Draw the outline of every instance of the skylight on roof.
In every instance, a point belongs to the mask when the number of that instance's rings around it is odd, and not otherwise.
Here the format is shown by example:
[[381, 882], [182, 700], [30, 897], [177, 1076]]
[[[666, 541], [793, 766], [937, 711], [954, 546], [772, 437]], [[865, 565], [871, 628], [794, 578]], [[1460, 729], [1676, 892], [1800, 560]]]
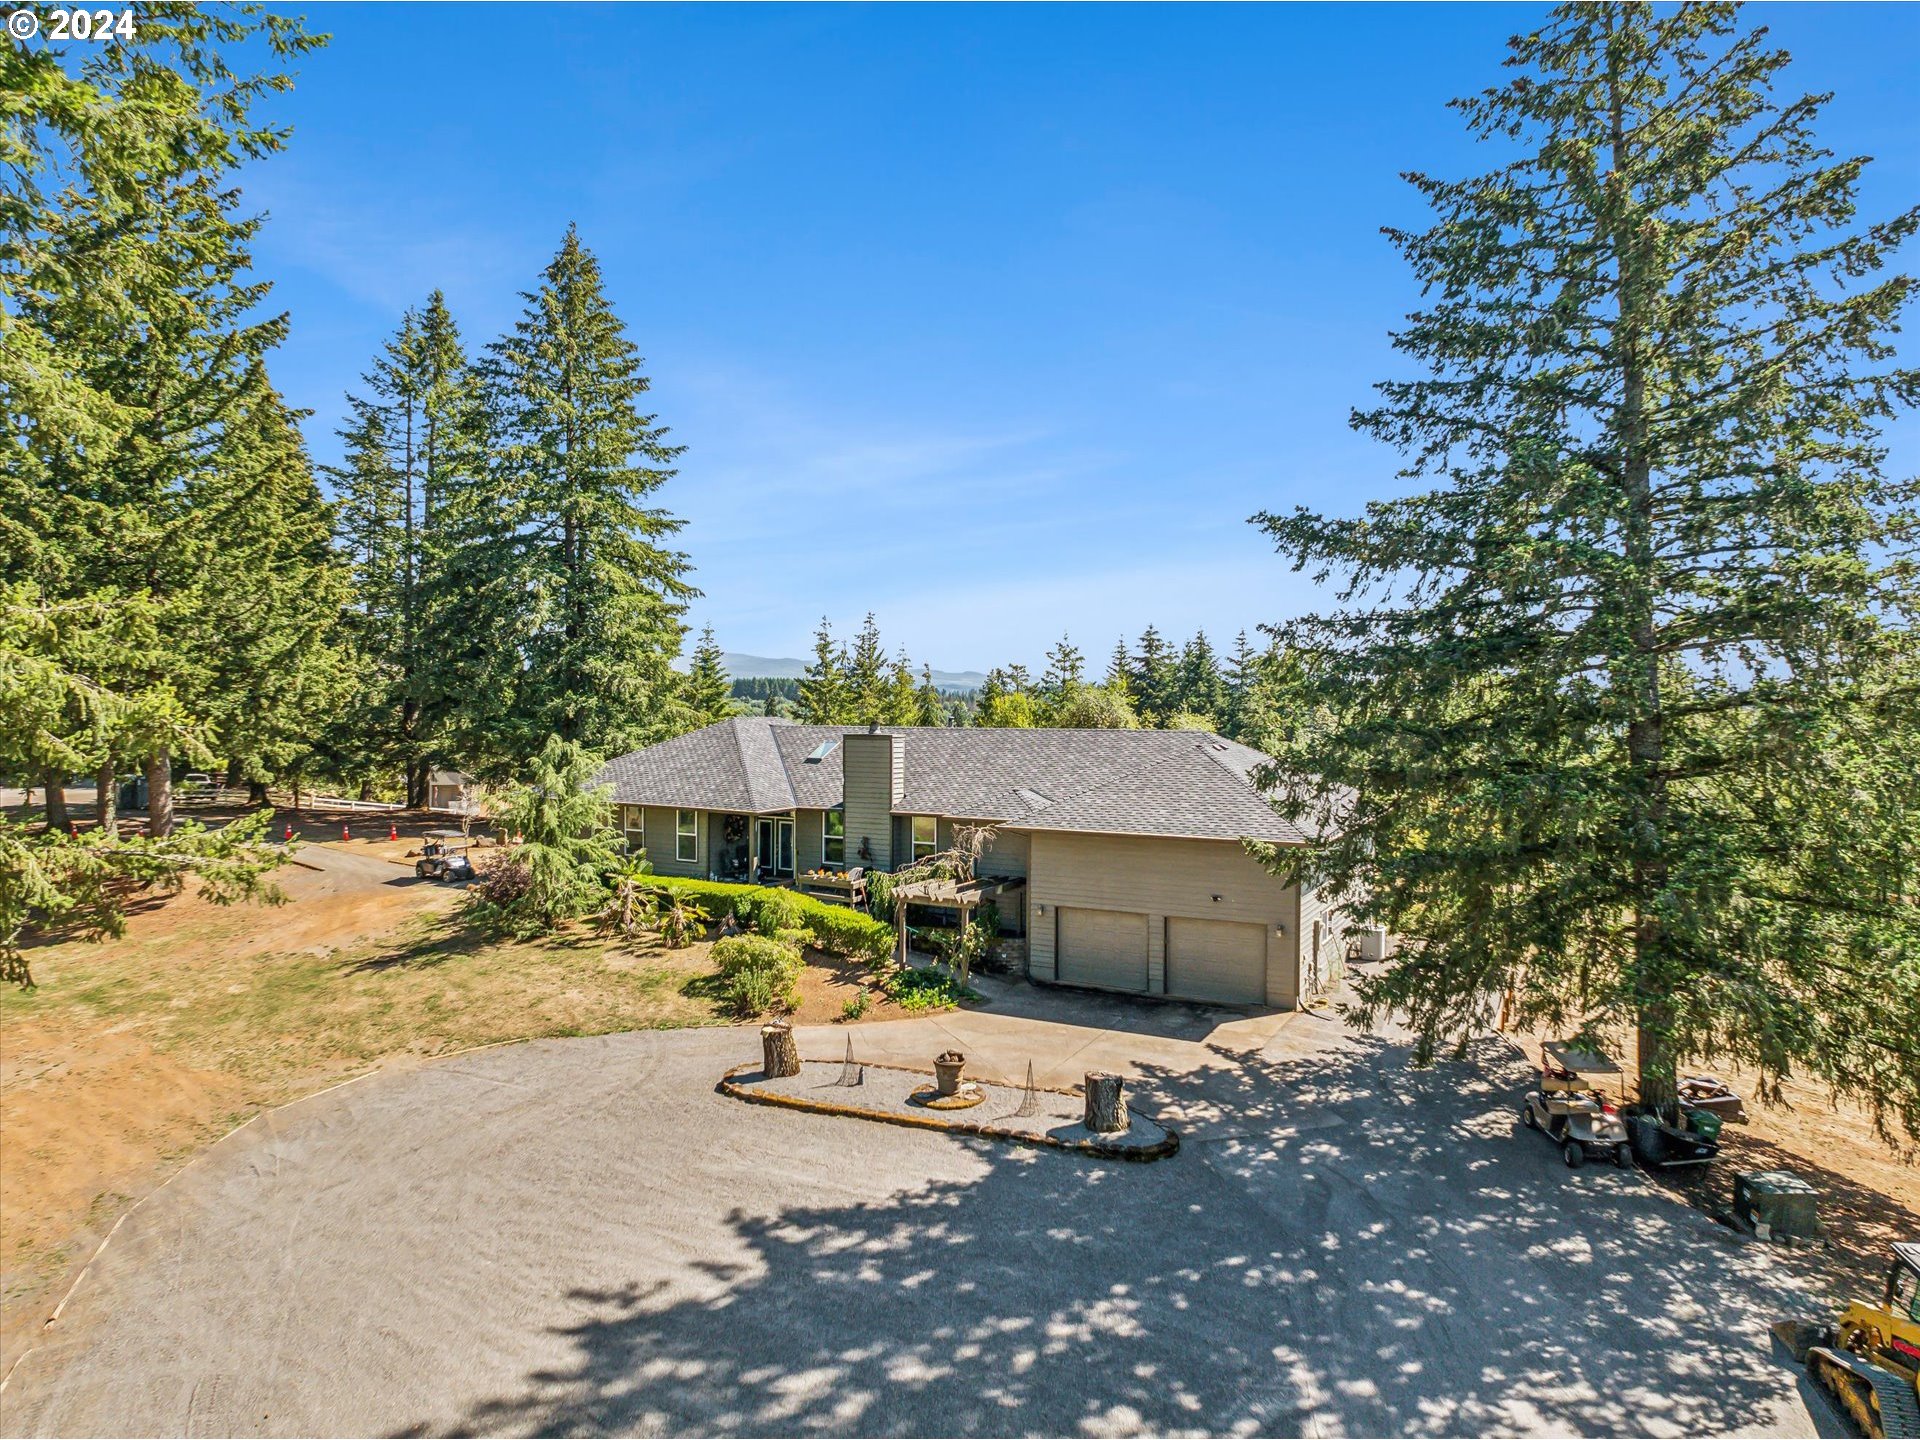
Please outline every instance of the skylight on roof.
[[835, 749], [839, 742], [835, 739], [824, 741], [813, 749], [806, 757], [806, 763], [816, 763], [821, 761]]

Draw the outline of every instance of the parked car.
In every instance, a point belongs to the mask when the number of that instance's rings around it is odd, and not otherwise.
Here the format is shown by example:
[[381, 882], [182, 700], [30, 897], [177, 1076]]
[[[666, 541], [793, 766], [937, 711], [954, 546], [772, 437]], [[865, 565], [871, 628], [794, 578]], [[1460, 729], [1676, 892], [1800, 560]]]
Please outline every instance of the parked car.
[[214, 788], [214, 783], [210, 775], [205, 772], [187, 772], [181, 777], [180, 788], [187, 790], [208, 790]]

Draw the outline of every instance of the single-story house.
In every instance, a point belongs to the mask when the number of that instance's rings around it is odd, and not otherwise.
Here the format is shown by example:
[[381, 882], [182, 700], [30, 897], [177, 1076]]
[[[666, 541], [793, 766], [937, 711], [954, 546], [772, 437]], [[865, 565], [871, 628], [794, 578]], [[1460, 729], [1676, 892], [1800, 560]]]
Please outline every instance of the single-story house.
[[1298, 845], [1307, 837], [1275, 811], [1251, 778], [1261, 754], [1215, 735], [1186, 731], [821, 726], [743, 715], [612, 760], [601, 772], [630, 848], [643, 848], [657, 873], [699, 878], [787, 880], [820, 869], [898, 869], [950, 845], [957, 824], [995, 827], [977, 871], [1011, 881], [1002, 928], [1027, 937], [1027, 971], [1037, 981], [1220, 1003], [1290, 1007], [1337, 976], [1347, 941], [1339, 920], [1312, 891], [1284, 882], [1244, 852], [1242, 838]]

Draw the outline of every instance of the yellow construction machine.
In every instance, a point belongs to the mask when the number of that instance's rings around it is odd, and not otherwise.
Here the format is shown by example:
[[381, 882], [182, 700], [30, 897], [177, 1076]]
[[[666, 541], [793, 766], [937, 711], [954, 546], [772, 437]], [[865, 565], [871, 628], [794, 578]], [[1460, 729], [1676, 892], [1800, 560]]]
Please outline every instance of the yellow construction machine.
[[1920, 1437], [1920, 1243], [1895, 1243], [1882, 1302], [1855, 1301], [1847, 1306], [1836, 1324], [1785, 1320], [1774, 1327], [1775, 1333], [1817, 1386], [1834, 1400], [1867, 1437]]

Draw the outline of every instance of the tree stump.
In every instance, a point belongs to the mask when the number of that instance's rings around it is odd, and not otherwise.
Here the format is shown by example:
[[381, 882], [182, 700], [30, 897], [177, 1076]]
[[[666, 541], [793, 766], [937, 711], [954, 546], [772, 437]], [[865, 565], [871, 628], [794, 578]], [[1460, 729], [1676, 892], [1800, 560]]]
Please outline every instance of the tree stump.
[[801, 1068], [797, 1045], [791, 1025], [781, 1020], [764, 1025], [760, 1032], [763, 1044], [763, 1068], [766, 1078], [775, 1078], [797, 1076]]
[[1085, 1076], [1084, 1090], [1085, 1094], [1084, 1123], [1088, 1130], [1097, 1134], [1109, 1134], [1127, 1131], [1131, 1126], [1121, 1076], [1101, 1072], [1088, 1072]]

